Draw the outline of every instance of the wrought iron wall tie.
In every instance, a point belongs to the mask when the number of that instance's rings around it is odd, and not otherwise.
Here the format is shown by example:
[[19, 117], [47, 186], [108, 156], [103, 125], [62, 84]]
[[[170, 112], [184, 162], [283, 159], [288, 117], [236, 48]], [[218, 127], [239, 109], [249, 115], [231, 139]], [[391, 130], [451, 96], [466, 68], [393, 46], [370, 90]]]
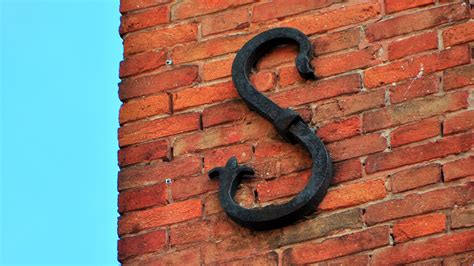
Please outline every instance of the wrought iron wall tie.
[[306, 186], [301, 192], [288, 202], [280, 205], [271, 205], [252, 209], [244, 208], [234, 201], [234, 197], [240, 183], [243, 178], [254, 174], [253, 169], [247, 166], [239, 166], [236, 157], [230, 158], [224, 167], [216, 167], [209, 172], [209, 178], [219, 178], [219, 200], [224, 210], [229, 217], [238, 224], [247, 227], [258, 230], [266, 230], [281, 227], [289, 224], [304, 216], [314, 212], [326, 193], [332, 177], [332, 163], [329, 155], [323, 143], [297, 113], [289, 109], [283, 109], [255, 89], [249, 79], [249, 73], [259, 58], [265, 54], [271, 48], [281, 44], [290, 43], [296, 43], [299, 47], [299, 51], [295, 61], [298, 72], [305, 79], [315, 78], [311, 64], [312, 50], [311, 43], [303, 33], [293, 28], [276, 28], [257, 35], [244, 45], [235, 58], [232, 67], [232, 79], [240, 96], [252, 110], [256, 112], [272, 123], [283, 138], [293, 144], [298, 143], [309, 153], [312, 159], [312, 173]]

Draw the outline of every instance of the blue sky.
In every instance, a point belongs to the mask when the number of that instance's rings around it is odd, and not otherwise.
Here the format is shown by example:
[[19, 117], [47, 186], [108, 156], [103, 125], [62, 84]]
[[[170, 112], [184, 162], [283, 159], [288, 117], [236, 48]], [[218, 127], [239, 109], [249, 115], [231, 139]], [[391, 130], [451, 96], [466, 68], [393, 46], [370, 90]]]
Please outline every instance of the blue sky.
[[120, 104], [117, 96], [118, 66], [121, 59], [122, 47], [118, 32], [119, 21], [118, 0], [0, 0], [0, 51], [0, 152], [0, 265], [31, 264], [35, 265], [70, 264], [116, 265], [116, 224], [117, 216], [116, 199], [117, 149], [116, 132], [118, 125], [118, 109]]

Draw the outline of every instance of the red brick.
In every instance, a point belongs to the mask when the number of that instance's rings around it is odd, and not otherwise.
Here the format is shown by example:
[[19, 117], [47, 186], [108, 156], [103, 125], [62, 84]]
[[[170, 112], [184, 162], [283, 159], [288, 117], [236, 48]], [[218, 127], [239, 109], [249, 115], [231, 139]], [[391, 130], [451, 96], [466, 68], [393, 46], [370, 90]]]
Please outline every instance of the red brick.
[[397, 243], [405, 242], [410, 240], [416, 238], [427, 235], [438, 233], [444, 231], [446, 227], [446, 216], [441, 213], [435, 213], [426, 215], [414, 217], [402, 220], [394, 223], [393, 228], [393, 235]]
[[287, 63], [294, 62], [295, 57], [298, 52], [297, 46], [293, 45], [285, 44], [270, 50], [268, 53], [264, 54], [261, 58], [257, 63], [257, 69], [263, 69], [275, 67]]
[[234, 35], [222, 37], [200, 42], [194, 42], [186, 44], [180, 45], [173, 49], [171, 57], [174, 63], [179, 64], [198, 60], [205, 59], [237, 51], [253, 36], [248, 34], [244, 34], [242, 35]]
[[386, 0], [385, 3], [385, 8], [387, 13], [392, 13], [408, 9], [412, 9], [411, 8], [424, 6], [432, 4], [436, 1], [432, 0]]
[[358, 136], [340, 141], [331, 143], [326, 146], [329, 151], [331, 158], [335, 161], [339, 161], [362, 156], [378, 152], [385, 150], [387, 146], [386, 139], [382, 135], [378, 134], [372, 134], [370, 135], [366, 135]]
[[444, 181], [446, 182], [465, 177], [472, 175], [474, 175], [474, 156], [472, 156], [467, 158], [461, 159], [447, 163], [443, 166]]
[[252, 21], [257, 22], [279, 18], [312, 10], [324, 7], [330, 5], [334, 3], [340, 2], [343, 0], [310, 0], [312, 1], [304, 0], [295, 0], [291, 2], [291, 8], [289, 8], [287, 1], [283, 0], [275, 0], [272, 2], [264, 3], [260, 5], [254, 7]]
[[293, 89], [274, 94], [270, 96], [270, 99], [279, 105], [283, 107], [296, 106], [329, 98], [348, 93], [359, 91], [361, 85], [360, 82], [360, 76], [357, 74], [351, 74], [345, 76], [321, 81], [306, 85]]
[[118, 209], [120, 213], [141, 209], [158, 205], [163, 205], [167, 203], [168, 196], [167, 193], [167, 186], [163, 183], [158, 184], [147, 187], [138, 189], [128, 190], [120, 192], [118, 199]]
[[168, 28], [163, 28], [145, 32], [141, 32], [133, 34], [127, 35], [124, 39], [124, 54], [128, 55], [153, 49], [167, 47], [171, 47], [177, 44], [188, 42], [192, 41], [197, 39], [197, 31], [198, 29], [197, 24], [193, 23], [191, 24], [183, 24]]
[[470, 227], [474, 226], [474, 208], [471, 207], [454, 209], [452, 212], [451, 217], [451, 228], [457, 228]]
[[[389, 60], [394, 60], [425, 51], [436, 49], [438, 48], [438, 40], [436, 32], [429, 32], [413, 36], [400, 40], [394, 41], [396, 42], [389, 43], [388, 48], [388, 52]], [[429, 0], [430, 2], [433, 0]]]
[[445, 6], [424, 10], [417, 12], [388, 19], [368, 25], [366, 31], [367, 39], [371, 42], [377, 41], [383, 39], [388, 38], [429, 28], [451, 22], [468, 18], [469, 16], [469, 11], [466, 5], [458, 4], [452, 4], [454, 5]]
[[189, 223], [179, 225], [175, 227], [170, 228], [170, 244], [173, 246], [178, 246], [191, 243], [208, 240], [212, 234], [211, 228], [208, 222], [199, 220], [200, 221], [192, 221]]
[[180, 87], [192, 84], [198, 78], [198, 68], [195, 66], [183, 66], [171, 70], [140, 78], [123, 80], [119, 86], [119, 96], [121, 100], [157, 93], [165, 90], [169, 90]]
[[132, 13], [126, 14], [121, 17], [121, 24], [119, 30], [120, 34], [124, 34], [130, 32], [162, 24], [169, 23], [169, 15], [170, 11], [168, 6], [158, 6], [139, 12]]
[[404, 197], [370, 205], [366, 209], [365, 221], [369, 225], [386, 221], [425, 213], [447, 208], [451, 208], [456, 205], [464, 205], [470, 201], [474, 195], [474, 187], [472, 183], [461, 186], [440, 189], [419, 194], [411, 194]]
[[470, 62], [469, 50], [467, 46], [459, 46], [438, 52], [420, 56], [414, 58], [406, 59], [387, 64], [388, 65], [377, 66], [369, 69], [364, 72], [364, 84], [369, 88], [380, 86], [418, 76], [435, 72], [456, 66], [466, 64]]
[[219, 11], [229, 9], [252, 2], [252, 0], [238, 0], [218, 1], [198, 0], [185, 0], [178, 3], [174, 6], [174, 14], [177, 19], [182, 19], [187, 18], [194, 17]]
[[279, 177], [279, 178], [257, 184], [256, 188], [256, 192], [258, 196], [258, 200], [261, 202], [265, 202], [284, 197], [290, 196], [299, 193], [305, 187], [310, 176], [312, 172], [307, 171], [299, 173]]
[[209, 107], [203, 110], [202, 117], [203, 127], [206, 128], [212, 126], [234, 121], [242, 120], [247, 117], [250, 113], [249, 109], [245, 105], [244, 103], [240, 102], [227, 102], [225, 103]]
[[466, 22], [461, 24], [460, 24], [443, 31], [442, 35], [443, 37], [444, 46], [447, 47], [463, 43], [469, 42], [474, 40], [474, 22]]
[[300, 147], [294, 145], [290, 145], [285, 142], [276, 140], [269, 140], [265, 141], [259, 141], [255, 147], [255, 155], [257, 160], [262, 160], [270, 158], [282, 157], [291, 154], [293, 154], [300, 150]]
[[470, 110], [472, 111], [467, 111], [447, 116], [443, 124], [443, 134], [447, 135], [451, 134], [465, 131], [473, 128], [474, 126], [474, 111]]
[[129, 146], [125, 148], [119, 149], [118, 156], [119, 166], [123, 167], [126, 166], [138, 163], [147, 162], [153, 160], [167, 158], [169, 157], [170, 145], [168, 140], [158, 140], [156, 141], [147, 143], [133, 146]]
[[472, 266], [474, 263], [474, 251], [470, 251], [470, 252], [465, 253], [452, 256], [448, 257], [443, 260], [443, 266]]
[[201, 76], [204, 81], [208, 81], [221, 78], [227, 77], [231, 75], [231, 70], [233, 61], [235, 57], [235, 55], [230, 55], [230, 56], [220, 59], [205, 62], [202, 68], [202, 72]]
[[409, 242], [399, 245], [379, 250], [374, 253], [372, 257], [372, 263], [375, 265], [383, 264], [384, 265], [401, 265], [406, 263], [418, 261], [435, 257], [439, 257], [451, 255], [474, 249], [474, 231], [465, 231], [463, 232], [457, 232], [428, 239], [414, 242]]
[[437, 158], [442, 158], [449, 155], [464, 152], [470, 150], [472, 147], [474, 139], [472, 133], [444, 138], [437, 141], [410, 147], [401, 147], [389, 152], [380, 153], [369, 156], [366, 161], [366, 173], [372, 173], [395, 168], [407, 165], [430, 160]]
[[318, 263], [315, 263], [314, 266], [324, 266], [355, 265], [370, 265], [370, 259], [368, 254], [360, 254], [356, 255], [351, 255], [340, 258], [335, 259]]
[[[187, 88], [173, 93], [173, 110], [179, 110], [200, 105], [217, 102], [232, 98], [236, 98], [238, 94], [233, 82], [229, 81], [209, 86]], [[261, 72], [251, 77], [251, 81], [259, 91], [267, 91], [274, 87], [276, 80], [275, 75], [270, 72]]]
[[439, 118], [435, 117], [435, 118], [426, 119], [416, 123], [403, 126], [397, 128], [391, 132], [390, 137], [392, 147], [396, 147], [410, 143], [434, 137], [440, 135], [441, 131]]
[[464, 92], [460, 92], [441, 96], [426, 97], [422, 99], [406, 102], [399, 105], [393, 105], [386, 108], [375, 111], [374, 112], [364, 113], [362, 122], [364, 132], [368, 132], [394, 126], [419, 120], [448, 112], [459, 110], [468, 106], [468, 93]]
[[244, 8], [242, 9], [232, 10], [226, 13], [213, 16], [208, 16], [204, 17], [201, 23], [201, 28], [203, 36], [205, 36], [223, 32], [230, 30], [239, 29], [245, 28], [249, 26], [249, 14], [248, 9]]
[[450, 90], [474, 84], [474, 64], [470, 64], [470, 65], [463, 66], [458, 68], [448, 70], [444, 72], [444, 89], [446, 90]]
[[323, 36], [318, 36], [312, 41], [314, 52], [317, 55], [333, 52], [355, 47], [359, 46], [360, 38], [360, 28], [356, 27], [341, 31], [327, 34]]
[[396, 173], [391, 176], [391, 184], [393, 193], [397, 193], [402, 192], [427, 185], [436, 183], [441, 181], [441, 172], [440, 165], [436, 164], [431, 164], [429, 165], [423, 166], [411, 169]]
[[204, 131], [182, 137], [177, 138], [174, 144], [174, 155], [180, 155], [188, 152], [199, 151], [220, 146], [244, 141], [251, 138], [258, 138], [265, 135], [275, 134], [276, 132], [270, 128], [272, 128], [271, 124], [254, 121], [247, 124], [237, 124], [229, 127], [211, 128], [205, 129]]
[[143, 142], [163, 137], [177, 134], [190, 131], [197, 130], [199, 127], [199, 120], [200, 116], [199, 113], [187, 113], [185, 114], [177, 115], [165, 118], [149, 121], [139, 122], [120, 127], [118, 133], [120, 147]]
[[235, 156], [239, 163], [244, 163], [249, 161], [252, 157], [253, 152], [252, 151], [252, 145], [244, 143], [245, 144], [240, 144], [219, 148], [206, 151], [203, 153], [204, 159], [204, 170], [208, 171], [215, 167], [224, 166], [230, 157]]
[[[199, 175], [200, 176], [188, 177], [179, 179], [173, 182], [171, 186], [172, 197], [176, 200], [180, 200], [188, 198], [197, 195], [212, 191], [216, 191], [218, 188], [218, 180], [211, 180], [207, 174]], [[192, 189], [190, 188], [190, 184], [192, 184]]]
[[120, 68], [119, 75], [121, 78], [140, 73], [150, 70], [158, 68], [165, 65], [167, 57], [166, 51], [162, 49], [163, 50], [151, 51], [127, 57], [120, 63]]
[[[143, 165], [130, 167], [120, 170], [118, 178], [118, 187], [119, 191], [126, 189], [151, 185], [163, 182], [166, 178], [175, 179], [181, 177], [190, 176], [196, 174], [201, 173], [201, 159], [197, 156], [190, 156], [186, 157], [176, 158], [169, 162], [153, 162], [148, 165]], [[180, 171], [176, 171], [176, 169], [180, 169]]]
[[130, 237], [123, 238], [118, 241], [118, 255], [120, 262], [127, 258], [134, 256], [152, 252], [160, 250], [164, 248], [166, 244], [167, 239], [165, 230], [159, 230], [155, 231]]
[[188, 249], [175, 251], [175, 250], [169, 252], [164, 254], [156, 254], [139, 257], [135, 259], [127, 261], [125, 265], [133, 266], [146, 265], [167, 266], [170, 265], [199, 265], [201, 260], [201, 253], [199, 248], [190, 248]]
[[170, 2], [172, 0], [120, 0], [120, 12], [123, 13], [130, 11], [141, 9], [161, 4]]
[[361, 69], [379, 64], [382, 62], [380, 56], [381, 55], [379, 46], [375, 46], [371, 47], [368, 47], [361, 50], [348, 52], [343, 54], [333, 55], [325, 57], [318, 57], [313, 60], [313, 64], [315, 71], [315, 75], [319, 77], [324, 77], [351, 71], [355, 69]]
[[291, 27], [296, 28], [308, 35], [325, 32], [337, 28], [366, 21], [370, 19], [375, 18], [380, 14], [380, 5], [376, 0], [364, 3], [351, 5], [344, 8], [337, 9], [321, 13], [322, 14], [312, 14], [304, 16], [300, 16], [281, 23], [281, 26], [286, 27]]
[[119, 114], [119, 118], [120, 124], [123, 124], [132, 121], [148, 117], [155, 115], [165, 114], [169, 114], [171, 109], [170, 102], [170, 97], [165, 93], [161, 93], [161, 94], [149, 96], [148, 97], [133, 99], [125, 103], [121, 106]]
[[378, 179], [376, 180], [366, 181], [362, 183], [355, 183], [341, 186], [329, 191], [319, 206], [319, 209], [324, 210], [324, 211], [353, 206], [368, 202], [384, 198], [387, 194], [384, 183], [384, 180]]
[[353, 160], [348, 160], [336, 163], [333, 166], [333, 178], [332, 183], [335, 184], [356, 179], [362, 177], [362, 164], [359, 159], [351, 159]]
[[420, 78], [415, 77], [414, 79], [404, 82], [404, 83], [393, 86], [390, 87], [390, 100], [392, 104], [403, 102], [407, 100], [436, 93], [439, 91], [439, 79], [433, 75], [428, 76], [424, 76]]
[[348, 96], [344, 96], [336, 99], [332, 101], [316, 106], [314, 113], [313, 122], [316, 123], [319, 121], [323, 121], [336, 118], [343, 117], [360, 112], [366, 110], [378, 107], [384, 106], [385, 102], [385, 91], [382, 89], [380, 89], [375, 91], [365, 92]]
[[242, 259], [221, 263], [219, 265], [227, 266], [231, 266], [252, 265], [278, 265], [278, 255], [276, 252], [272, 251], [272, 252], [262, 255], [258, 255], [253, 257]]
[[285, 265], [292, 264], [303, 264], [322, 261], [334, 258], [380, 247], [384, 246], [389, 244], [389, 226], [382, 226], [380, 227], [371, 228], [364, 231], [349, 234], [334, 238], [328, 239], [320, 243], [303, 243], [295, 246], [284, 251], [284, 255], [283, 259]]
[[317, 130], [317, 134], [322, 140], [326, 142], [330, 142], [335, 141], [354, 136], [359, 135], [361, 131], [361, 122], [359, 117], [355, 116], [347, 119], [333, 122], [324, 125]]
[[119, 235], [130, 233], [138, 232], [142, 230], [185, 221], [202, 216], [202, 201], [197, 199], [195, 200], [190, 200], [182, 202], [173, 203], [162, 207], [157, 207], [140, 211], [131, 212], [124, 215], [119, 219], [118, 228]]
[[295, 66], [290, 66], [288, 67], [284, 67], [280, 68], [278, 78], [278, 80], [280, 87], [283, 87], [295, 84], [296, 83], [300, 83], [305, 81], [299, 74]]

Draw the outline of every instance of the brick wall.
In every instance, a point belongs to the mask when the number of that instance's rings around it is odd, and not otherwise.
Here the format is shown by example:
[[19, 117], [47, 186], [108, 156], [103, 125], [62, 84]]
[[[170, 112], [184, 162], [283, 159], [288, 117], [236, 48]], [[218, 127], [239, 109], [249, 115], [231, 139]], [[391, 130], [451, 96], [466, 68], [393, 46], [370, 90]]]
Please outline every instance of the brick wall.
[[[119, 192], [118, 255], [120, 261], [128, 265], [163, 264], [285, 265], [323, 262], [317, 265], [402, 264], [457, 265], [474, 261], [474, 153], [473, 149], [474, 101], [474, 66], [473, 62], [474, 10], [469, 1], [449, 0], [221, 0], [121, 0], [122, 21], [120, 31], [124, 41], [124, 59], [120, 66], [119, 98], [124, 102], [120, 110], [118, 188]], [[224, 215], [217, 198], [218, 181], [210, 181], [206, 174], [212, 167], [222, 166], [231, 155], [256, 169], [258, 176], [242, 185], [237, 197], [241, 204], [249, 207], [288, 200], [302, 189], [309, 175], [310, 159], [299, 146], [292, 146], [282, 141], [268, 122], [248, 109], [239, 98], [230, 78], [231, 63], [236, 53], [253, 35], [278, 26], [295, 27], [308, 35], [314, 45], [316, 81], [304, 81], [297, 74], [294, 64], [296, 47], [289, 46], [276, 49], [261, 60], [252, 79], [257, 88], [281, 106], [294, 108], [317, 132], [331, 152], [335, 168], [333, 183], [318, 212], [294, 225], [267, 232], [254, 232], [235, 225]]]

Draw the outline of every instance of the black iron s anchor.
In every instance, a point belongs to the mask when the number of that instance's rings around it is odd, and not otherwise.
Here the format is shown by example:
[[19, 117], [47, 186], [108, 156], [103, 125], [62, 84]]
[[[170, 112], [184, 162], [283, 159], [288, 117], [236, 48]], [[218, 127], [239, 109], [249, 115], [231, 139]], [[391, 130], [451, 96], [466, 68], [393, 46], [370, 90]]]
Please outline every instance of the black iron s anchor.
[[249, 166], [239, 166], [235, 157], [230, 158], [225, 167], [218, 167], [213, 169], [208, 173], [211, 178], [219, 177], [219, 197], [221, 205], [229, 217], [237, 224], [257, 230], [266, 230], [281, 227], [289, 224], [304, 216], [314, 212], [326, 193], [332, 177], [332, 163], [329, 155], [323, 143], [297, 113], [289, 109], [283, 109], [256, 90], [249, 80], [249, 73], [259, 58], [271, 48], [284, 43], [296, 43], [299, 47], [299, 52], [296, 58], [296, 66], [299, 73], [305, 79], [314, 78], [313, 69], [310, 63], [312, 52], [311, 43], [303, 33], [293, 28], [276, 28], [257, 35], [243, 46], [234, 60], [232, 67], [232, 78], [239, 94], [248, 106], [273, 124], [284, 139], [292, 143], [299, 143], [310, 155], [313, 161], [311, 177], [303, 190], [288, 202], [280, 205], [271, 205], [259, 208], [248, 209], [241, 206], [233, 200], [241, 179], [255, 173]]

